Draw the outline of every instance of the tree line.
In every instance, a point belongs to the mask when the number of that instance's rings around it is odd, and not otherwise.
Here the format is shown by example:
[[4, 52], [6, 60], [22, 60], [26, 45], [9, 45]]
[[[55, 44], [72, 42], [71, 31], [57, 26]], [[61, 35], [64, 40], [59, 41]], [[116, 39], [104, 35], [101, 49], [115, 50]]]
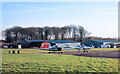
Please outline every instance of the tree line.
[[24, 28], [19, 26], [15, 26], [11, 28], [8, 28], [3, 31], [3, 36], [4, 36], [6, 41], [9, 43], [18, 42], [22, 40], [71, 40], [81, 42], [87, 39], [89, 39], [89, 35], [92, 34], [83, 28], [85, 27], [73, 25], [66, 25], [68, 26], [60, 27], [55, 27], [57, 26], [53, 27], [46, 26], [44, 27], [26, 27]]

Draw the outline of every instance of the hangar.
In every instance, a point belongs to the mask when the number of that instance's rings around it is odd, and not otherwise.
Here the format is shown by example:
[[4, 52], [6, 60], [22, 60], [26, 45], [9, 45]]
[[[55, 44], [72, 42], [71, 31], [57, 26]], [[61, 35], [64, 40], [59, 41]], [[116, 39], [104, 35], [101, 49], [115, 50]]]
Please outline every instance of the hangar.
[[[15, 46], [13, 46], [17, 48], [18, 45], [21, 45], [22, 48], [32, 48], [32, 47], [39, 47], [40, 48], [42, 43], [45, 42], [46, 40], [22, 40], [22, 41], [15, 44]], [[51, 45], [52, 46], [56, 44], [54, 42], [49, 42]], [[48, 41], [47, 41], [48, 42]]]
[[[46, 42], [44, 43], [50, 43], [51, 46], [56, 45], [59, 47], [63, 48], [66, 47], [75, 47], [75, 46], [80, 44], [80, 42], [76, 42], [71, 40], [22, 40], [22, 41], [17, 43], [12, 46], [15, 48], [17, 48], [18, 45], [21, 45], [22, 48], [28, 48], [37, 47], [41, 48], [42, 43]], [[42, 46], [42, 48], [43, 48], [43, 47]]]
[[118, 44], [120, 41], [118, 40], [91, 40], [81, 43], [87, 46], [91, 46], [92, 45], [96, 48], [101, 48], [102, 45], [106, 45], [109, 44], [111, 49], [112, 48], [116, 45], [114, 44]]

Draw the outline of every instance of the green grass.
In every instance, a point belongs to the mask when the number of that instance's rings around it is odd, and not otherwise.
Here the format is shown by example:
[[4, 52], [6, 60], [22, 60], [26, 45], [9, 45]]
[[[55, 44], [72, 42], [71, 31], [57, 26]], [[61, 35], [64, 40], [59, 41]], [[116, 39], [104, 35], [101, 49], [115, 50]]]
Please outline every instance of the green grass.
[[[22, 54], [24, 53], [18, 54], [11, 54], [3, 53], [2, 56], [2, 71], [5, 72], [67, 72], [65, 71], [70, 72], [118, 72], [118, 59], [104, 58], [87, 57], [68, 55], [52, 54], [46, 54], [30, 53]], [[10, 50], [12, 49], [7, 50], [9, 49], [2, 49], [4, 53], [5, 52]], [[29, 49], [22, 49], [25, 50], [31, 50]]]
[[[89, 50], [87, 51], [120, 51], [120, 48], [93, 48]], [[46, 52], [50, 52], [48, 50], [44, 50], [36, 49], [3, 49], [2, 52], [8, 52], [8, 50], [15, 50], [28, 51], [33, 51], [44, 52], [42, 51]], [[72, 49], [74, 50], [62, 50], [62, 52], [75, 51], [79, 51], [76, 49]], [[84, 50], [79, 50], [82, 51]]]
[[40, 51], [48, 52], [48, 50], [44, 50], [36, 49], [2, 49], [2, 52], [5, 53], [7, 52], [8, 54], [8, 51], [14, 50], [27, 51], [35, 51], [42, 52]]
[[[89, 50], [87, 51], [120, 51], [120, 48], [93, 48]], [[72, 49], [74, 50], [62, 50], [63, 52], [70, 51], [78, 51], [77, 49]], [[85, 50], [80, 50], [80, 51], [84, 51]]]
[[88, 51], [120, 51], [120, 49], [118, 48], [93, 48]]

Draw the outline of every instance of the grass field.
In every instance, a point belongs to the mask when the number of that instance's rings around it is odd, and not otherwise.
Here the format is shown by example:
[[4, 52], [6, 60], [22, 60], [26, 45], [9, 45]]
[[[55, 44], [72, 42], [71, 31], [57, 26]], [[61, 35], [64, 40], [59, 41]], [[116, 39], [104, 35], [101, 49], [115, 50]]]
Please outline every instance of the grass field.
[[[93, 48], [89, 50], [87, 51], [120, 51], [120, 49], [116, 48]], [[48, 50], [44, 50], [36, 49], [18, 49], [21, 51], [32, 51], [45, 52], [50, 52]], [[2, 52], [4, 53], [5, 51], [5, 53], [11, 50], [19, 50], [17, 49], [4, 49]], [[79, 51], [76, 49], [72, 49], [74, 50], [62, 50], [62, 52], [71, 51]], [[84, 50], [79, 50], [82, 51]]]
[[[120, 51], [120, 49], [116, 48], [93, 48], [89, 50], [87, 51]], [[77, 51], [79, 50], [76, 49], [72, 50], [63, 50], [64, 52], [67, 51]], [[85, 50], [81, 50], [79, 51], [84, 51]]]
[[[52, 54], [43, 54], [33, 53], [29, 53], [23, 54], [25, 53], [17, 54], [9, 54], [4, 52], [7, 52], [13, 49], [2, 49], [2, 71], [5, 72], [118, 72], [120, 70], [118, 66], [119, 66], [118, 61], [120, 59], [104, 58], [87, 57], [78, 56], [68, 55]], [[116, 51], [119, 49], [93, 49], [89, 51], [102, 51], [100, 50], [109, 51], [107, 50], [112, 51]], [[23, 51], [43, 51], [45, 50], [28, 49], [20, 49]]]

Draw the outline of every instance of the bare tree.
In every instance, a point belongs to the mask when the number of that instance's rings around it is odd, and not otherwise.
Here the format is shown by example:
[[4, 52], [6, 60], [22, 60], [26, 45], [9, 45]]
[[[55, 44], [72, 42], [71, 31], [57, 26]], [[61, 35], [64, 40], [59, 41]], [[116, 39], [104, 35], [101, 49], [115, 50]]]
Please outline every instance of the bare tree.
[[57, 40], [59, 39], [60, 32], [60, 28], [58, 27], [52, 27], [51, 29], [53, 30], [51, 30], [54, 36], [54, 39]]
[[41, 40], [39, 39], [44, 40], [44, 39], [47, 40], [54, 40], [52, 39], [56, 40], [60, 40], [58, 39], [64, 40], [68, 39], [72, 40], [71, 39], [75, 41], [82, 41], [88, 38], [90, 34], [91, 33], [87, 31], [83, 28], [85, 27], [73, 25], [66, 25], [68, 26], [60, 27], [51, 27], [47, 26], [43, 27], [28, 27], [24, 28], [17, 26], [11, 28], [7, 28], [4, 32], [4, 33], [6, 40], [6, 41], [11, 42], [17, 42], [23, 40]]
[[61, 40], [64, 40], [65, 36], [67, 32], [67, 28], [65, 27], [61, 27], [60, 30], [61, 28], [60, 32], [61, 30], [60, 35], [61, 33]]
[[[89, 38], [88, 36], [92, 33], [87, 31], [83, 28], [85, 27], [79, 26], [78, 25], [78, 29], [80, 38], [80, 42], [90, 39]], [[84, 39], [84, 40], [83, 41], [83, 39]]]
[[48, 26], [42, 28], [44, 29], [45, 40], [51, 39], [51, 31], [52, 31], [50, 27]]
[[38, 30], [39, 36], [38, 35], [39, 39], [43, 40], [44, 35], [43, 34], [43, 28], [40, 28], [39, 26]]

